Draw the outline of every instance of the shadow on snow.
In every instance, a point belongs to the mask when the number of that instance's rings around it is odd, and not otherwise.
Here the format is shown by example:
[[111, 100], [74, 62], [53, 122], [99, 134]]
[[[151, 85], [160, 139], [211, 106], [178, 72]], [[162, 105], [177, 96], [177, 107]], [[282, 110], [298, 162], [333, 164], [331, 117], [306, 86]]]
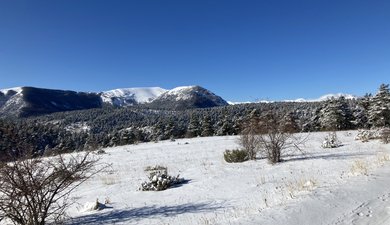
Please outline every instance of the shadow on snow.
[[173, 206], [147, 206], [139, 208], [128, 209], [118, 210], [113, 211], [104, 213], [96, 213], [89, 215], [82, 216], [72, 219], [66, 224], [79, 225], [106, 224], [111, 224], [129, 222], [135, 222], [139, 221], [143, 219], [148, 219], [160, 217], [173, 217], [181, 214], [190, 213], [204, 213], [217, 210], [223, 207], [222, 206], [214, 204], [198, 203], [200, 204], [185, 204]]
[[372, 153], [363, 152], [361, 153], [349, 153], [342, 152], [338, 153], [334, 153], [316, 154], [305, 154], [298, 156], [293, 156], [290, 158], [284, 160], [285, 162], [294, 161], [314, 160], [318, 159], [333, 160], [342, 160], [350, 158], [357, 158], [361, 156], [372, 156]]

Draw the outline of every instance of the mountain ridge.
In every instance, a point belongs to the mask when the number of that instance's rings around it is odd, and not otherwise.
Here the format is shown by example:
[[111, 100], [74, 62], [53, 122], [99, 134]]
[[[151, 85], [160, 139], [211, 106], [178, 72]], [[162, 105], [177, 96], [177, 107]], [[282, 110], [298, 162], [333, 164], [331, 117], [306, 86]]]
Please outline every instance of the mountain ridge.
[[158, 87], [128, 88], [121, 88], [97, 93], [95, 92], [79, 92], [67, 90], [61, 90], [31, 87], [20, 87], [0, 89], [0, 116], [13, 116], [24, 117], [48, 114], [48, 113], [95, 108], [100, 108], [107, 104], [117, 107], [125, 107], [139, 105], [154, 109], [182, 110], [186, 109], [203, 108], [229, 105], [226, 101], [205, 88], [198, 86], [182, 86], [169, 90]]

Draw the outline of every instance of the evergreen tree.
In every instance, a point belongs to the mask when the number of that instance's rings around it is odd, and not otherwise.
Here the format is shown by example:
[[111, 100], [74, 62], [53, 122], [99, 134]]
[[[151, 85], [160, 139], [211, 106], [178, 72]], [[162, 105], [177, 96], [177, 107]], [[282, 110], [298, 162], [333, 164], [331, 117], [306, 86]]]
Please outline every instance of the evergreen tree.
[[389, 126], [390, 124], [390, 96], [389, 85], [381, 84], [381, 85], [378, 92], [372, 99], [370, 103], [368, 116], [368, 120], [371, 126], [376, 127], [382, 127]]
[[205, 115], [202, 121], [201, 128], [202, 132], [201, 130], [201, 136], [205, 137], [208, 136], [213, 136], [214, 132], [212, 125], [211, 119], [209, 115]]
[[283, 117], [281, 123], [281, 127], [283, 127], [284, 132], [293, 133], [297, 132], [299, 131], [299, 127], [296, 121], [297, 119], [293, 112], [289, 112]]
[[233, 126], [232, 122], [227, 114], [228, 113], [224, 113], [219, 119], [219, 120], [217, 123], [217, 129], [218, 127], [216, 134], [220, 136], [225, 135], [229, 135], [234, 134]]
[[353, 117], [355, 118], [353, 122], [355, 128], [365, 128], [365, 129], [369, 128], [368, 117], [370, 103], [372, 96], [371, 94], [365, 94], [364, 97], [360, 98], [357, 100], [357, 104], [354, 109], [353, 112]]
[[160, 120], [154, 125], [153, 130], [153, 140], [156, 141], [163, 140], [167, 138], [164, 138], [165, 128], [165, 123], [161, 120]]
[[199, 136], [201, 134], [200, 125], [198, 118], [195, 114], [191, 114], [190, 121], [187, 128], [186, 137], [190, 138]]
[[326, 101], [324, 107], [321, 109], [320, 114], [320, 124], [322, 129], [325, 130], [340, 130], [349, 129], [353, 126], [352, 125], [351, 121], [353, 120], [351, 111], [350, 110], [345, 98], [342, 96], [338, 98], [332, 98]]
[[163, 139], [172, 139], [176, 137], [178, 137], [178, 129], [175, 123], [173, 118], [170, 118], [166, 126], [164, 131], [164, 135]]

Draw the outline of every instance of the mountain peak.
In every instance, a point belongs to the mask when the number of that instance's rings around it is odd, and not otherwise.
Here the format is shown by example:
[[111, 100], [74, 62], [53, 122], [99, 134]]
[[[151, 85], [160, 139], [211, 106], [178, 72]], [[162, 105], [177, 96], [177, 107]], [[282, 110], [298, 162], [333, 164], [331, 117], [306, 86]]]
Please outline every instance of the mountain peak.
[[149, 105], [154, 108], [163, 108], [180, 110], [184, 109], [199, 108], [203, 108], [229, 105], [225, 100], [206, 89], [196, 85], [191, 86], [183, 86], [177, 87], [164, 93], [157, 98]]
[[147, 103], [152, 101], [162, 94], [168, 90], [158, 87], [137, 87], [135, 88], [123, 88], [106, 91], [101, 94], [102, 101], [105, 102], [110, 103], [117, 106], [126, 106], [133, 105], [141, 103]]
[[0, 92], [4, 94], [5, 95], [10, 95], [10, 93], [17, 94], [22, 93], [23, 89], [23, 87], [12, 87], [14, 88], [0, 89]]

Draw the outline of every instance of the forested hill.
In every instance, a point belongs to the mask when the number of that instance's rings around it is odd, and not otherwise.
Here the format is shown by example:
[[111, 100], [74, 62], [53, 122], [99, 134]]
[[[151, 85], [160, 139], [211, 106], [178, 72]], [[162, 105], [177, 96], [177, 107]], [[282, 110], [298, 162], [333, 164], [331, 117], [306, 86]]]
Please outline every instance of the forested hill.
[[0, 150], [5, 156], [25, 151], [29, 151], [35, 154], [47, 154], [69, 151], [92, 149], [103, 147], [130, 144], [134, 143], [188, 137], [220, 135], [231, 135], [240, 134], [243, 124], [253, 117], [259, 117], [269, 112], [282, 115], [285, 123], [289, 123], [296, 132], [305, 131], [314, 131], [341, 130], [390, 126], [390, 94], [388, 85], [381, 85], [379, 91], [374, 96], [368, 95], [358, 99], [332, 98], [322, 102], [281, 102], [244, 104], [223, 106], [201, 109], [193, 109], [180, 111], [148, 108], [140, 105], [131, 107], [121, 108], [111, 107], [55, 113], [43, 116], [29, 118], [9, 120], [1, 120], [0, 129]]

